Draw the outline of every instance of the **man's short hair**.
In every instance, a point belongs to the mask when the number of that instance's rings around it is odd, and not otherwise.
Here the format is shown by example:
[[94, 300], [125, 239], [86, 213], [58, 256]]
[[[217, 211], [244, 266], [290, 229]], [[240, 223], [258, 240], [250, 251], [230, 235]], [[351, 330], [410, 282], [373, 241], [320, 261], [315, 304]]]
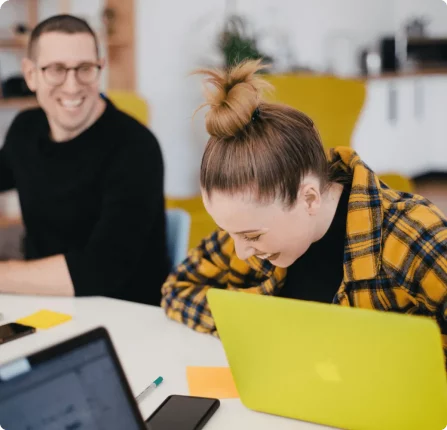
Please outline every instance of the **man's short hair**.
[[56, 32], [70, 34], [84, 33], [89, 34], [94, 38], [97, 56], [99, 57], [99, 46], [98, 39], [94, 31], [86, 21], [80, 18], [71, 15], [64, 14], [53, 16], [41, 22], [32, 30], [29, 41], [27, 53], [29, 58], [34, 58], [37, 44], [40, 37], [45, 33]]

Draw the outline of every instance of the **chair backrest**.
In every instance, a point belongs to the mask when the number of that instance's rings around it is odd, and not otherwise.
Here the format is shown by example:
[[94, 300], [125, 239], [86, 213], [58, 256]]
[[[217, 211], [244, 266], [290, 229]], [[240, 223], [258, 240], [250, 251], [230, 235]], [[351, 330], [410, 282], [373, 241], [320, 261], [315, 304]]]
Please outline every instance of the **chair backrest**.
[[340, 146], [350, 146], [353, 132], [364, 104], [366, 93], [365, 81], [358, 79], [346, 79], [333, 76], [319, 75], [296, 74], [292, 75], [266, 75], [266, 78], [276, 89], [268, 96], [271, 100], [289, 105], [309, 115], [315, 123], [320, 134], [325, 148]]
[[[289, 105], [309, 115], [315, 123], [320, 134], [325, 148], [340, 146], [351, 146], [352, 136], [365, 103], [366, 95], [366, 85], [364, 79], [347, 79], [334, 76], [318, 75], [297, 74], [293, 75], [266, 75], [267, 80], [276, 88], [270, 96], [271, 100]], [[413, 184], [407, 177], [391, 173], [378, 176], [390, 187], [400, 191], [413, 192]]]
[[181, 263], [187, 257], [190, 229], [191, 219], [189, 213], [181, 209], [168, 209], [166, 213], [167, 215], [167, 236], [168, 252], [172, 268]]
[[388, 173], [379, 175], [380, 180], [382, 181], [391, 188], [398, 191], [409, 193], [414, 193], [414, 185], [413, 181], [409, 178], [399, 174], [391, 173]]
[[149, 108], [148, 104], [145, 99], [132, 92], [115, 90], [109, 90], [106, 95], [116, 107], [131, 116], [136, 119], [144, 125], [148, 127], [150, 124], [150, 117]]

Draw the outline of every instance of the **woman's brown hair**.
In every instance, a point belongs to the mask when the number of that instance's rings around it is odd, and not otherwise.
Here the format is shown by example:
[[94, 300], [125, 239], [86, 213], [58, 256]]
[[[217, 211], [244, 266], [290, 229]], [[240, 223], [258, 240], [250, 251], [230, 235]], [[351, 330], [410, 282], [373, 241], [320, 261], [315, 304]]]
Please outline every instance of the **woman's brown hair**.
[[323, 189], [330, 181], [330, 171], [321, 140], [312, 120], [305, 114], [289, 106], [268, 102], [262, 99], [262, 91], [272, 87], [256, 73], [262, 69], [261, 60], [244, 62], [228, 70], [201, 69], [195, 73], [205, 74], [205, 84], [211, 84], [213, 88], [206, 87], [206, 103], [201, 107], [209, 105], [210, 109], [206, 115], [206, 128], [210, 136], [202, 159], [200, 179], [202, 189], [210, 196], [213, 190], [230, 194], [251, 191], [259, 202], [270, 202], [278, 198], [288, 207], [292, 207], [296, 201], [301, 182], [305, 175], [312, 173], [320, 179]]

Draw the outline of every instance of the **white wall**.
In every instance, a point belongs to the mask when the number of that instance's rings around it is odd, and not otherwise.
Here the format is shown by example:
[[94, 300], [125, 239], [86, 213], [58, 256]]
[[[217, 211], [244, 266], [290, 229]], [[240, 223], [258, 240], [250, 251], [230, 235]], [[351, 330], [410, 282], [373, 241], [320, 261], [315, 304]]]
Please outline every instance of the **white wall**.
[[[97, 32], [101, 30], [101, 15], [104, 4], [104, 0], [72, 0], [68, 3], [70, 8], [69, 13], [70, 13], [88, 21], [93, 28]], [[39, 21], [43, 20], [53, 15], [64, 12], [60, 7], [64, 4], [59, 0], [38, 0], [39, 9], [38, 12], [38, 17]]]
[[[350, 73], [358, 67], [357, 51], [366, 44], [373, 44], [381, 35], [390, 34], [409, 16], [424, 11], [433, 21], [428, 31], [435, 35], [447, 34], [447, 7], [442, 0], [250, 0], [136, 0], [136, 45], [138, 91], [149, 101], [152, 112], [152, 127], [162, 146], [166, 167], [166, 191], [169, 196], [179, 197], [195, 195], [198, 191], [198, 174], [201, 157], [207, 138], [203, 122], [203, 111], [192, 121], [193, 112], [203, 101], [199, 77], [188, 77], [189, 72], [197, 67], [217, 64], [220, 59], [215, 46], [217, 33], [221, 28], [226, 8], [248, 17], [252, 28], [258, 33], [262, 33], [261, 48], [281, 56], [278, 66], [278, 71], [293, 63], [323, 71], [333, 66], [340, 72]], [[72, 12], [87, 18], [97, 31], [100, 26], [100, 13], [104, 0], [71, 0]], [[22, 0], [10, 0], [0, 11], [0, 29], [15, 16], [21, 16], [23, 5]], [[20, 55], [1, 53], [0, 58], [0, 72], [2, 77], [18, 68]], [[57, 0], [39, 0], [41, 5], [40, 18], [59, 12]], [[293, 59], [287, 58], [286, 41], [293, 54]], [[0, 112], [0, 123], [9, 114]]]
[[[152, 111], [152, 127], [162, 146], [167, 169], [166, 178], [166, 191], [169, 196], [182, 197], [198, 194], [198, 177], [200, 160], [207, 137], [204, 128], [202, 114], [193, 123], [190, 117], [203, 100], [198, 79], [186, 76], [193, 68], [218, 63], [219, 57], [215, 48], [216, 37], [222, 23], [226, 6], [231, 4], [224, 1], [191, 0], [186, 2], [159, 0], [137, 0], [137, 74], [138, 90], [149, 101]], [[354, 50], [361, 44], [370, 42], [381, 34], [392, 30], [393, 22], [387, 7], [388, 0], [380, 0], [368, 3], [356, 0], [232, 0], [231, 9], [248, 17], [254, 30], [269, 34], [262, 41], [262, 46], [278, 51], [285, 45], [280, 41], [275, 44], [275, 37], [281, 38], [280, 30], [290, 35], [290, 44], [300, 65], [305, 65], [322, 70], [328, 66], [327, 52], [335, 34], [345, 33], [351, 42], [351, 69], [358, 63]]]
[[[425, 12], [432, 20], [429, 31], [433, 35], [447, 35], [447, 7], [442, 0], [274, 0], [221, 0], [217, 1], [193, 0], [187, 2], [159, 0], [137, 0], [137, 67], [139, 90], [149, 101], [153, 112], [153, 129], [162, 144], [167, 167], [166, 190], [168, 195], [179, 197], [193, 195], [198, 192], [198, 174], [201, 155], [207, 139], [201, 115], [192, 124], [191, 119], [192, 112], [203, 101], [198, 80], [186, 76], [196, 66], [213, 64], [219, 59], [213, 46], [226, 7], [249, 18], [251, 29], [258, 34], [263, 34], [260, 47], [267, 51], [281, 56], [277, 66], [278, 72], [295, 63], [321, 71], [331, 70], [348, 75], [358, 71], [358, 52], [367, 45], [374, 45], [383, 35], [392, 35], [398, 26], [415, 13]], [[287, 42], [292, 53], [292, 58], [287, 57]]]
[[350, 64], [357, 65], [357, 51], [366, 44], [374, 43], [380, 35], [390, 33], [393, 28], [392, 16], [390, 12], [390, 0], [377, 0], [373, 1], [357, 0], [238, 0], [236, 7], [237, 11], [252, 20], [258, 32], [267, 31], [268, 34], [281, 33], [288, 35], [288, 40], [294, 52], [297, 61], [300, 66], [306, 66], [319, 70], [327, 70], [331, 65], [331, 59], [338, 44], [342, 51], [344, 41], [351, 54]]
[[447, 37], [447, 4], [442, 0], [394, 0], [394, 12], [393, 16], [394, 20], [394, 26], [397, 31], [407, 20], [422, 17], [427, 18], [428, 23], [427, 28], [427, 33], [433, 37]]
[[162, 145], [166, 167], [166, 191], [169, 196], [182, 197], [196, 194], [198, 190], [198, 174], [201, 155], [207, 138], [203, 125], [203, 115], [198, 114], [195, 121], [192, 120], [193, 112], [203, 101], [198, 77], [187, 77], [191, 71], [199, 66], [215, 64], [215, 56], [213, 47], [216, 28], [222, 20], [224, 1], [195, 0], [170, 2], [163, 0], [137, 0], [136, 26], [137, 30], [137, 74], [138, 90], [150, 103], [153, 130]]

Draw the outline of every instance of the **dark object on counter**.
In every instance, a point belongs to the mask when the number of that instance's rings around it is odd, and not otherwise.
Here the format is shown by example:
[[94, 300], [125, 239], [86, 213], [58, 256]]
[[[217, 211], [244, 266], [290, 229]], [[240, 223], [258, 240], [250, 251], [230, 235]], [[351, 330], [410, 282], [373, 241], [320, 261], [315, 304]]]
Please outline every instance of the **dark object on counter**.
[[426, 18], [422, 17], [418, 18], [415, 18], [411, 20], [408, 21], [405, 26], [405, 30], [406, 32], [407, 38], [421, 38], [426, 36], [426, 28], [430, 21]]
[[366, 61], [368, 53], [368, 49], [363, 49], [360, 54], [360, 58], [359, 62], [361, 73], [362, 75], [366, 76], [368, 73]]
[[4, 98], [19, 97], [24, 97], [29, 96], [34, 94], [30, 91], [26, 83], [24, 78], [21, 76], [14, 76], [5, 80], [2, 84], [2, 90]]
[[415, 176], [411, 178], [414, 182], [423, 183], [440, 183], [445, 184], [447, 181], [447, 172], [443, 171], [426, 171]]
[[[407, 41], [407, 59], [413, 63], [417, 69], [421, 70], [426, 69], [447, 68], [447, 38], [436, 38], [422, 37], [420, 38], [409, 38]], [[382, 65], [382, 72], [394, 72], [399, 70], [402, 66], [406, 66], [400, 64], [396, 55], [396, 43], [394, 37], [383, 37], [380, 42], [379, 48]], [[364, 59], [361, 57], [362, 69], [363, 67]]]
[[370, 76], [379, 75], [382, 71], [382, 61], [381, 57], [380, 52], [372, 49], [366, 49], [361, 52], [360, 61], [360, 67], [362, 74], [366, 76]]
[[19, 23], [18, 24], [14, 26], [13, 30], [15, 35], [27, 35], [31, 31], [29, 26], [27, 24]]
[[408, 58], [416, 62], [419, 68], [426, 68], [447, 67], [447, 38], [412, 38], [407, 40], [407, 54]]
[[396, 71], [399, 67], [398, 60], [396, 54], [396, 45], [394, 37], [386, 37], [381, 40], [380, 47], [380, 52], [382, 63], [382, 72], [392, 72]]
[[106, 8], [103, 10], [102, 19], [104, 24], [108, 35], [111, 36], [115, 34], [116, 32], [116, 19], [117, 17], [115, 9], [108, 7], [110, 8]]
[[[380, 73], [393, 72], [399, 70], [399, 64], [396, 52], [396, 44], [394, 36], [388, 36], [380, 39], [377, 50], [365, 49], [361, 51], [359, 60], [360, 62], [360, 68], [363, 75], [377, 74], [378, 70], [375, 70], [380, 67]], [[371, 70], [371, 65], [374, 65], [373, 70]], [[379, 59], [375, 59], [378, 55]]]

